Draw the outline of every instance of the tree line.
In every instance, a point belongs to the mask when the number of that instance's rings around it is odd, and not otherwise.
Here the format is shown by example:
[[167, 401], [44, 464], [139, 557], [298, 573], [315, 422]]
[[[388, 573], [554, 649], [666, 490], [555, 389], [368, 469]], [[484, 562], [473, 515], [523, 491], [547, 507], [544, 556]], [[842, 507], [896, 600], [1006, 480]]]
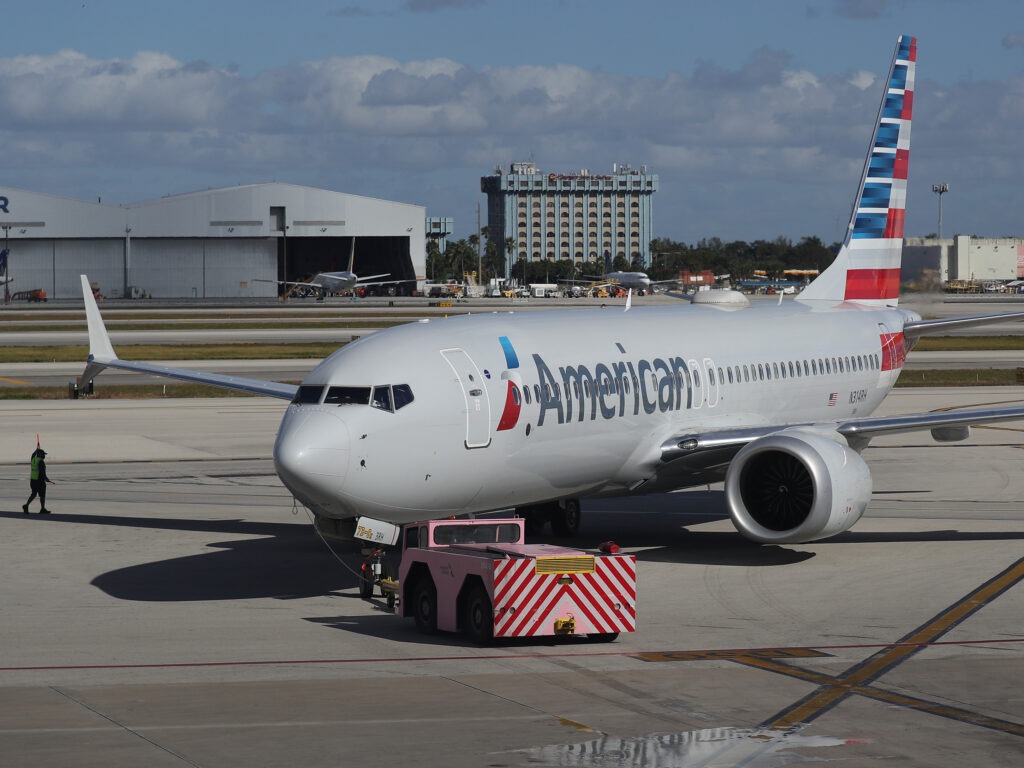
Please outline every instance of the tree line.
[[[767, 240], [725, 242], [716, 237], [702, 239], [693, 244], [658, 237], [651, 241], [651, 265], [647, 268], [619, 253], [612, 258], [612, 269], [620, 271], [646, 271], [653, 281], [675, 279], [682, 270], [693, 272], [709, 270], [718, 275], [730, 275], [733, 280], [749, 278], [757, 271], [766, 273], [769, 278], [782, 278], [785, 269], [825, 269], [833, 260], [840, 247], [839, 242], [826, 246], [818, 237], [806, 236], [796, 242], [784, 237]], [[511, 277], [523, 283], [550, 283], [577, 278], [598, 277], [606, 273], [604, 257], [577, 265], [570, 259], [519, 262], [515, 258], [514, 244], [510, 239], [500, 244], [489, 239], [485, 227], [481, 236], [474, 234], [465, 239], [447, 241], [445, 252], [441, 253], [436, 240], [427, 241], [427, 279], [432, 282], [461, 281], [463, 274], [477, 272], [479, 281], [485, 283], [493, 277], [504, 277], [506, 263], [513, 265]]]

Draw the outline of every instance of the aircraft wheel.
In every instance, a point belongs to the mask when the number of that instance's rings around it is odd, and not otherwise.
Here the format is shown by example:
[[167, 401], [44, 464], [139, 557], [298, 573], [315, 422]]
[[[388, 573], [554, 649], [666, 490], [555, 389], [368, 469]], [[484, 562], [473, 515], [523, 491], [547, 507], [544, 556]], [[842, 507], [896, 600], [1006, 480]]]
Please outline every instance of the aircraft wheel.
[[545, 516], [538, 511], [530, 510], [532, 511], [526, 511], [523, 515], [525, 523], [525, 531], [527, 535], [539, 535], [543, 533], [546, 520]]
[[581, 508], [578, 500], [574, 499], [564, 501], [563, 505], [559, 505], [553, 510], [551, 519], [553, 532], [559, 536], [570, 536], [578, 533], [581, 521]]
[[373, 571], [367, 568], [360, 569], [359, 590], [360, 597], [365, 600], [371, 599], [373, 595], [374, 584]]
[[464, 626], [465, 633], [470, 640], [479, 645], [489, 645], [493, 640], [494, 620], [493, 607], [486, 590], [482, 585], [477, 585], [470, 592], [466, 600], [466, 608]]
[[415, 588], [413, 598], [414, 618], [417, 629], [423, 634], [434, 634], [437, 630], [437, 599], [436, 588], [429, 576], [421, 579]]

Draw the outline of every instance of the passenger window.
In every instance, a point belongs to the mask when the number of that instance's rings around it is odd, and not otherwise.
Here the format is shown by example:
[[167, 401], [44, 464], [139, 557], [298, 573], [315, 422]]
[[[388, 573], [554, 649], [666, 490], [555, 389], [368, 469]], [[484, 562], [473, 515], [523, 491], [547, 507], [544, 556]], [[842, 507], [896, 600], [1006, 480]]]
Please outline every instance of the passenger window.
[[365, 405], [369, 404], [371, 391], [370, 387], [359, 387], [337, 386], [328, 389], [324, 402], [326, 404], [343, 405]]
[[390, 412], [394, 412], [390, 386], [374, 386], [371, 405], [376, 408]]
[[294, 404], [318, 404], [324, 388], [322, 385], [305, 385], [299, 387], [294, 397], [291, 402]]
[[523, 389], [524, 400], [527, 405], [531, 405], [531, 390], [529, 385], [525, 385]]
[[514, 383], [512, 386], [512, 393], [513, 401], [516, 406], [519, 406], [521, 402], [521, 398], [519, 388]]
[[394, 403], [394, 407], [396, 411], [402, 408], [412, 402], [414, 398], [410, 386], [406, 384], [399, 384], [392, 387]]

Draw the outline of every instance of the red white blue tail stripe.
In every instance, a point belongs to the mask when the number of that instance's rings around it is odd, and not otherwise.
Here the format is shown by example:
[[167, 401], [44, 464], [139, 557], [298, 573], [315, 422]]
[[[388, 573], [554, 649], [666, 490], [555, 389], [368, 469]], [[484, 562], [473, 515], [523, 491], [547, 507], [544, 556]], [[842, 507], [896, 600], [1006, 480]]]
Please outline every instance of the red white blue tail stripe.
[[803, 292], [802, 300], [848, 301], [874, 305], [895, 305], [898, 300], [909, 161], [910, 136], [917, 52], [916, 38], [901, 35], [897, 46], [877, 120], [870, 151], [865, 164], [858, 196], [845, 241], [833, 265]]

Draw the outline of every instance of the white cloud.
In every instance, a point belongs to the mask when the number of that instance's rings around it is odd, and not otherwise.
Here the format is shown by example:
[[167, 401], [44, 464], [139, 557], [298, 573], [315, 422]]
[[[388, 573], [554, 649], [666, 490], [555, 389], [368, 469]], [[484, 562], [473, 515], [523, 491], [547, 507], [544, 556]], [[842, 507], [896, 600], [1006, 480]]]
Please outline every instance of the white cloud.
[[[703, 62], [690, 73], [671, 72], [660, 78], [609, 75], [569, 65], [474, 68], [449, 59], [405, 61], [379, 56], [336, 57], [266, 70], [249, 77], [200, 62], [183, 62], [163, 53], [142, 51], [126, 59], [93, 59], [75, 51], [0, 59], [0, 139], [4, 141], [8, 184], [92, 199], [98, 179], [120, 188], [103, 190], [104, 199], [131, 201], [189, 189], [277, 179], [426, 204], [438, 216], [475, 210], [480, 176], [512, 161], [532, 158], [548, 170], [609, 170], [613, 162], [647, 163], [661, 178], [659, 197], [669, 209], [704, 184], [735, 185], [733, 205], [746, 193], [772, 230], [758, 236], [789, 233], [790, 219], [835, 221], [830, 200], [804, 192], [803, 212], [771, 190], [781, 185], [816, 185], [857, 175], [880, 90], [877, 73], [859, 71], [842, 77], [793, 68], [786, 53], [762, 48], [732, 69]], [[1021, 177], [1023, 160], [1015, 154], [1024, 101], [1024, 77], [1005, 83], [970, 82], [940, 91], [919, 77], [914, 158], [931, 174], [940, 157], [969, 175], [997, 167], [1000, 175]], [[65, 178], [65, 188], [41, 188], [35, 180]], [[811, 225], [801, 232], [829, 236]], [[424, 196], [431, 189], [443, 190], [435, 200]]]

